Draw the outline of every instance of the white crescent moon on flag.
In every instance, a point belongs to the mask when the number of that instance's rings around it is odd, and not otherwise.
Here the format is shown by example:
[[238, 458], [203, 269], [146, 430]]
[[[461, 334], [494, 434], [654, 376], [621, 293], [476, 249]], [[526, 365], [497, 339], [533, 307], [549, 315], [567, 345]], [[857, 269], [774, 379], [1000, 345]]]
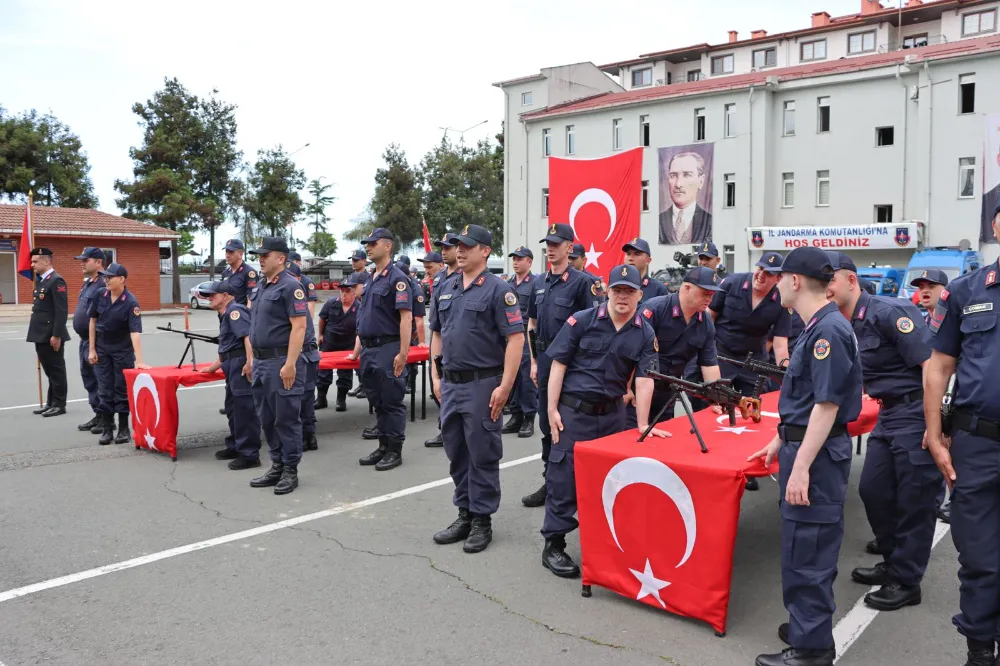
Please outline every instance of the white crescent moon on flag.
[[617, 220], [616, 205], [614, 199], [604, 190], [597, 188], [590, 188], [583, 191], [575, 197], [571, 205], [569, 213], [569, 223], [575, 234], [575, 216], [583, 206], [589, 203], [597, 203], [605, 207], [609, 214], [610, 218], [610, 228], [605, 241], [609, 240], [615, 229]]
[[613, 537], [620, 550], [624, 551], [619, 542], [615, 528], [613, 513], [616, 497], [623, 489], [631, 485], [640, 483], [652, 486], [660, 490], [674, 502], [678, 509], [685, 525], [687, 539], [685, 553], [676, 567], [682, 566], [691, 556], [696, 539], [696, 519], [692, 496], [684, 483], [676, 473], [660, 461], [644, 457], [633, 457], [619, 462], [608, 473], [603, 484], [602, 497], [606, 518]]
[[160, 403], [158, 393], [153, 379], [149, 373], [141, 373], [135, 378], [132, 389], [133, 401], [136, 406], [136, 418], [137, 422], [141, 423], [138, 410], [138, 397], [143, 388], [149, 390], [153, 398], [156, 411], [156, 419], [153, 427], [157, 427], [160, 417]]

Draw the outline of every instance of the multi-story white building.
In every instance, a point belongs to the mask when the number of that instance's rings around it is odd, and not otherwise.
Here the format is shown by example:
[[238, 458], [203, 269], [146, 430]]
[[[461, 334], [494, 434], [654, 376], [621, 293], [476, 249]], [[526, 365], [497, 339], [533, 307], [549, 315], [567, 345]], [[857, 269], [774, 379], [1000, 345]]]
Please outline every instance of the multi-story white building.
[[[747, 270], [760, 252], [750, 240], [749, 227], [911, 225], [925, 246], [957, 245], [965, 238], [979, 248], [984, 171], [1000, 175], [1000, 156], [984, 154], [987, 116], [1000, 110], [1000, 36], [997, 32], [999, 2], [979, 0], [907, 1], [901, 8], [885, 9], [875, 0], [859, 0], [861, 13], [832, 19], [826, 12], [813, 13], [811, 28], [771, 36], [761, 29], [744, 40], [734, 30], [726, 43], [672, 49], [600, 67], [587, 63], [542, 70], [538, 75], [497, 83], [505, 94], [505, 223], [507, 246], [535, 245], [551, 220], [547, 217], [548, 156], [597, 157], [644, 145], [641, 234], [653, 244], [655, 266], [663, 266], [679, 247], [659, 243], [661, 199], [670, 207], [670, 193], [662, 181], [656, 148], [714, 143], [711, 182], [713, 235], [730, 270]], [[912, 252], [891, 249], [855, 254], [856, 261], [903, 264]], [[988, 260], [998, 255], [998, 246], [992, 243], [981, 247]]]

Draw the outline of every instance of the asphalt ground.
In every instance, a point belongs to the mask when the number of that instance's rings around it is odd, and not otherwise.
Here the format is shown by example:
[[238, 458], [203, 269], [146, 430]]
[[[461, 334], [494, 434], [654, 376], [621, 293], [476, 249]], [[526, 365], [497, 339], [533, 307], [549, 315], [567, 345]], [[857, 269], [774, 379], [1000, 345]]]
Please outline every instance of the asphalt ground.
[[[780, 592], [780, 534], [776, 482], [762, 478], [761, 491], [743, 496], [727, 635], [719, 639], [707, 625], [673, 616], [595, 587], [592, 599], [581, 598], [579, 581], [557, 579], [540, 565], [542, 509], [522, 508], [519, 499], [541, 483], [540, 440], [505, 436], [502, 507], [494, 519], [494, 542], [484, 554], [466, 555], [460, 545], [437, 547], [430, 536], [454, 519], [447, 459], [441, 449], [426, 449], [422, 442], [436, 432], [437, 408], [429, 402], [427, 420], [408, 425], [403, 466], [385, 474], [357, 466], [357, 459], [374, 448], [359, 433], [370, 421], [366, 403], [349, 397], [347, 413], [318, 412], [319, 451], [306, 453], [300, 468], [300, 488], [283, 498], [247, 485], [259, 471], [234, 472], [212, 457], [225, 435], [221, 385], [205, 385], [180, 391], [179, 461], [122, 445], [98, 447], [95, 436], [75, 430], [90, 415], [76, 365], [77, 341], [68, 342], [70, 414], [45, 420], [30, 413], [37, 396], [34, 353], [23, 337], [27, 322], [0, 322], [0, 352], [4, 361], [0, 404], [0, 664], [469, 664], [614, 664], [751, 665], [756, 654], [781, 650], [775, 628], [786, 619]], [[864, 455], [854, 459], [836, 594], [839, 665], [962, 664], [965, 644], [950, 623], [958, 604], [957, 556], [948, 533], [937, 544], [923, 585], [923, 604], [892, 613], [870, 613], [855, 607], [867, 589], [850, 581], [850, 569], [876, 561], [863, 550], [871, 534], [856, 490]], [[151, 365], [176, 363], [185, 344], [182, 337], [154, 330], [157, 325], [183, 326], [182, 316], [148, 317], [142, 346]], [[214, 313], [193, 313], [191, 327], [212, 332], [217, 326]], [[579, 541], [571, 534], [568, 551], [579, 561]], [[198, 342], [201, 359], [212, 358], [209, 346]]]

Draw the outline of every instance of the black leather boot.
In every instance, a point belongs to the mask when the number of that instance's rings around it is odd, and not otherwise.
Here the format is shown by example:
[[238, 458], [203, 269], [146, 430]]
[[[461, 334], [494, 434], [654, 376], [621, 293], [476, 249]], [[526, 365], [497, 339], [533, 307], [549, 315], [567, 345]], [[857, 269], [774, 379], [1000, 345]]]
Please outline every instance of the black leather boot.
[[463, 551], [467, 553], [478, 553], [484, 551], [492, 540], [492, 524], [490, 515], [474, 515], [472, 519], [471, 527], [471, 531], [463, 546]]
[[98, 443], [103, 446], [111, 444], [114, 438], [114, 414], [107, 413], [102, 415], [102, 433]]
[[257, 468], [261, 466], [260, 460], [257, 458], [248, 458], [240, 456], [229, 462], [228, 466], [229, 470], [240, 471], [253, 468]]
[[780, 653], [774, 654], [763, 654], [758, 656], [755, 662], [756, 666], [832, 666], [836, 655], [834, 647], [823, 650], [812, 650], [793, 648], [788, 648]]
[[529, 438], [533, 436], [535, 431], [534, 428], [534, 415], [531, 415], [524, 418], [524, 420], [518, 432], [518, 438]]
[[888, 555], [889, 553], [883, 550], [878, 547], [877, 539], [873, 539], [866, 543], [865, 549], [868, 554], [877, 555]]
[[873, 567], [860, 567], [856, 568], [852, 571], [851, 576], [854, 581], [862, 584], [871, 586], [878, 585], [885, 585], [890, 582], [887, 569], [886, 562], [879, 562]]
[[782, 623], [778, 629], [778, 633], [779, 639], [783, 642], [787, 644], [789, 643], [788, 635], [789, 631], [789, 623]]
[[350, 397], [356, 397], [361, 390], [362, 388], [360, 384], [359, 385], [350, 390], [347, 395]]
[[523, 497], [521, 501], [525, 507], [531, 507], [531, 508], [544, 506], [546, 499], [546, 487], [544, 482], [541, 487], [533, 493]]
[[297, 465], [285, 465], [279, 480], [275, 486], [273, 491], [275, 495], [282, 495], [290, 493], [298, 486]]
[[362, 432], [362, 440], [381, 440], [381, 438], [377, 425], [375, 425], [368, 427], [364, 428]]
[[281, 462], [272, 462], [271, 467], [262, 476], [254, 478], [250, 482], [250, 487], [259, 488], [276, 486], [282, 478], [284, 466]]
[[391, 438], [386, 438], [386, 451], [382, 458], [375, 465], [376, 471], [387, 471], [396, 468], [402, 464], [401, 451], [403, 441]]
[[128, 443], [131, 439], [131, 434], [129, 424], [129, 413], [118, 413], [118, 431], [114, 441], [117, 444], [123, 444]]
[[53, 406], [45, 402], [45, 404], [36, 409], [32, 410], [33, 415], [41, 415]]
[[439, 448], [443, 447], [443, 439], [440, 430], [433, 438], [429, 439], [424, 442], [425, 447], [432, 448]]
[[90, 431], [94, 428], [99, 426], [101, 422], [100, 416], [98, 414], [94, 414], [93, 418], [88, 421], [77, 426], [78, 430], [83, 432], [86, 431]]
[[921, 589], [919, 585], [911, 586], [905, 586], [895, 581], [891, 581], [883, 586], [877, 591], [866, 594], [864, 598], [865, 604], [872, 608], [882, 611], [890, 611], [897, 610], [906, 606], [917, 605], [921, 604]]
[[951, 504], [950, 498], [946, 503], [937, 510], [937, 518], [946, 524], [950, 524]]
[[328, 398], [327, 400], [328, 387], [317, 387], [317, 397], [314, 403], [314, 409], [317, 410], [324, 409], [328, 407]]
[[337, 390], [336, 407], [335, 411], [340, 412], [345, 412], [347, 409], [346, 405], [347, 389], [338, 388]]
[[380, 437], [379, 440], [379, 444], [378, 448], [367, 456], [359, 459], [359, 464], [363, 466], [370, 466], [375, 465], [381, 461], [387, 452], [387, 445], [385, 439]]
[[318, 444], [315, 433], [308, 433], [303, 435], [303, 451], [313, 451], [318, 450]]
[[967, 661], [964, 666], [994, 666], [995, 643], [991, 641], [989, 642], [982, 642], [967, 638]]
[[554, 537], [546, 540], [542, 555], [542, 560], [543, 566], [559, 577], [568, 578], [574, 578], [580, 576], [580, 569], [565, 551], [565, 537]]
[[472, 516], [468, 510], [464, 508], [459, 508], [458, 513], [458, 518], [449, 526], [433, 535], [433, 541], [438, 544], [443, 545], [456, 543], [467, 538], [471, 530]]
[[747, 481], [745, 485], [745, 490], [750, 491], [755, 491], [759, 490], [759, 484], [758, 480], [754, 477], [750, 477]]
[[220, 460], [232, 460], [236, 459], [240, 456], [235, 449], [234, 449], [227, 446], [217, 451], [214, 455], [215, 459]]
[[524, 420], [522, 413], [518, 412], [511, 415], [510, 419], [502, 426], [501, 431], [502, 434], [513, 434], [519, 431]]

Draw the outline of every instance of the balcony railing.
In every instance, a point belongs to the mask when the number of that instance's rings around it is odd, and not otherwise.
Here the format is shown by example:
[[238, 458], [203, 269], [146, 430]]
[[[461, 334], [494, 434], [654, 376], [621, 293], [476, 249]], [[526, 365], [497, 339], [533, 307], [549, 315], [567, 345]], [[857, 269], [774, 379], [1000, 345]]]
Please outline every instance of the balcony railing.
[[915, 36], [907, 37], [900, 41], [893, 43], [881, 45], [877, 51], [883, 53], [914, 49], [923, 47], [948, 43], [946, 35], [933, 35], [931, 36]]

